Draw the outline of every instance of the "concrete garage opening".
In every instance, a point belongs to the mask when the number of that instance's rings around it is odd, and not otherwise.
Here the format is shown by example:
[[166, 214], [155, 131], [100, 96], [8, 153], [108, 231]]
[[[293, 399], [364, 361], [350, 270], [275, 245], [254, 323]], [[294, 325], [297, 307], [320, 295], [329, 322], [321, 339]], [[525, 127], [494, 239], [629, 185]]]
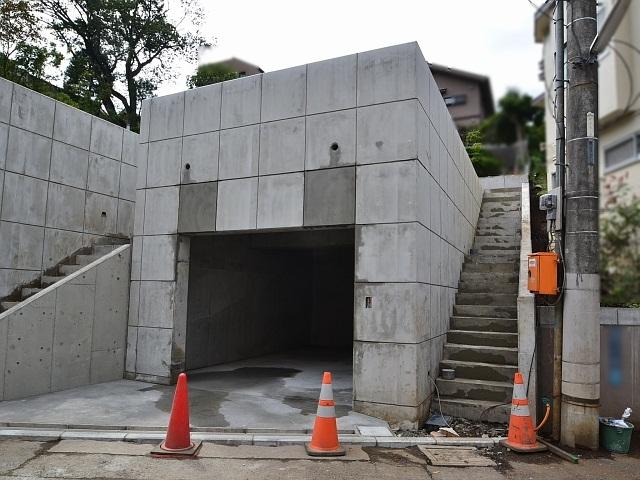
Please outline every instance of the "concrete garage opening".
[[194, 387], [218, 391], [228, 395], [252, 395], [285, 402], [284, 407], [298, 408], [305, 414], [314, 413], [323, 370], [333, 370], [336, 381], [336, 392], [339, 414], [345, 415], [351, 409], [354, 281], [354, 227], [266, 233], [223, 234], [192, 237], [191, 250], [185, 359]]

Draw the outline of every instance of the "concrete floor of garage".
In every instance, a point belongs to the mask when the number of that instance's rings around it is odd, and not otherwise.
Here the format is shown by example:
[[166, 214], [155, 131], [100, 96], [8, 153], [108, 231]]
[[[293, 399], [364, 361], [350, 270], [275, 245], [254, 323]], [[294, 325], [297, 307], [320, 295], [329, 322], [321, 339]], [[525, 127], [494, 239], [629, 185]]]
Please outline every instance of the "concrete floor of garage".
[[[195, 427], [262, 428], [274, 428], [282, 430], [299, 430], [312, 428], [317, 406], [323, 371], [331, 371], [333, 375], [333, 387], [339, 429], [350, 430], [356, 425], [387, 425], [383, 421], [352, 412], [352, 354], [350, 350], [314, 349], [310, 348], [248, 359], [192, 371], [188, 375], [191, 423]], [[163, 427], [167, 424], [174, 391], [173, 387], [126, 380], [121, 380], [41, 395], [20, 400], [0, 402], [0, 422], [22, 422], [36, 424]]]

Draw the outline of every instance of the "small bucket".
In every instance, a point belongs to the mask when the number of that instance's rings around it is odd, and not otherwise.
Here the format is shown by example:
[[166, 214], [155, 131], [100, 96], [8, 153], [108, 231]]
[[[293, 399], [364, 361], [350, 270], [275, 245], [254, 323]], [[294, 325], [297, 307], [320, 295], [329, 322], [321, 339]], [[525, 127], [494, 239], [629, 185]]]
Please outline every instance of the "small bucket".
[[443, 379], [448, 380], [454, 380], [455, 378], [455, 371], [454, 369], [442, 368], [441, 371], [441, 375]]
[[620, 453], [625, 454], [629, 452], [632, 433], [634, 429], [634, 425], [629, 422], [625, 422], [627, 426], [625, 427], [612, 423], [613, 419], [606, 417], [600, 417], [600, 440], [602, 447], [611, 452]]

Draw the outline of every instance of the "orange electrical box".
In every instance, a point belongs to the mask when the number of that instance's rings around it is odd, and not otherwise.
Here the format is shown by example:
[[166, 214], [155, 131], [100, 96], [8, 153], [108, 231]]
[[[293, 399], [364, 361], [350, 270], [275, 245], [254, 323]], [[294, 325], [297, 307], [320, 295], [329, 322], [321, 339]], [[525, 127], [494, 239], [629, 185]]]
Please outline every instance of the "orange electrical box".
[[555, 252], [540, 252], [528, 255], [528, 288], [530, 292], [542, 295], [555, 295], [558, 293], [557, 278], [558, 256]]

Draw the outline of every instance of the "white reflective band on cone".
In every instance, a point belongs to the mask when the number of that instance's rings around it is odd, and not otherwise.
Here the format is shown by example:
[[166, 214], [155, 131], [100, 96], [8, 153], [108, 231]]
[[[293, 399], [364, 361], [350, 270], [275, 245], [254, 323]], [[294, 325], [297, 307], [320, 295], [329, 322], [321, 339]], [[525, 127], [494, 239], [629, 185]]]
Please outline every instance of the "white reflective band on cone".
[[334, 418], [335, 416], [335, 407], [333, 406], [323, 406], [319, 405], [318, 407], [317, 414], [318, 417], [327, 418]]
[[511, 415], [518, 416], [530, 416], [529, 408], [528, 405], [513, 405], [512, 403], [511, 414]]
[[321, 389], [319, 400], [333, 400], [332, 385], [330, 384], [322, 384]]
[[525, 389], [523, 384], [519, 384], [515, 383], [513, 389], [513, 399], [523, 400], [527, 398], [526, 395]]

